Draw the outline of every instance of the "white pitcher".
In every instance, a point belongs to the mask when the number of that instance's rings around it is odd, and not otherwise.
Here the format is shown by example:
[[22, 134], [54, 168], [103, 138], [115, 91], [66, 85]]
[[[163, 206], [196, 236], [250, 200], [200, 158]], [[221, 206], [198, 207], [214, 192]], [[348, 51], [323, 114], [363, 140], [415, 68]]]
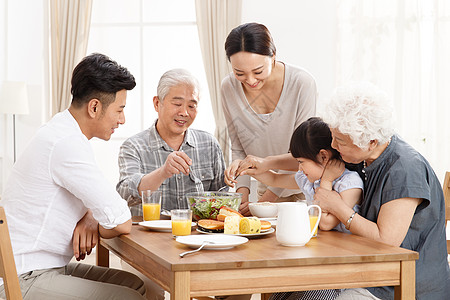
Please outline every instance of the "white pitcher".
[[[307, 206], [307, 204], [303, 202], [283, 202], [278, 204], [278, 216], [276, 230], [276, 237], [278, 242], [285, 246], [302, 246], [309, 242], [319, 224], [321, 216], [321, 208], [317, 205], [311, 205]], [[319, 212], [318, 218], [314, 228], [310, 228], [309, 211], [313, 207], [317, 208]]]

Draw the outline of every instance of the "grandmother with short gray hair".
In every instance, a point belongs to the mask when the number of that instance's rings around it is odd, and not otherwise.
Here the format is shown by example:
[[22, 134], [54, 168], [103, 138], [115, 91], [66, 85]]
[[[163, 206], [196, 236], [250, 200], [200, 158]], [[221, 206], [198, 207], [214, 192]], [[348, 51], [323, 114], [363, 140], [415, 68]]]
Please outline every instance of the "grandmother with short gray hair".
[[[323, 120], [329, 124], [332, 135], [332, 147], [339, 151], [345, 162], [360, 165], [364, 182], [364, 195], [359, 214], [345, 204], [336, 192], [318, 188], [315, 194], [315, 200], [322, 208], [335, 216], [354, 234], [370, 238], [389, 245], [398, 246], [419, 252], [419, 258], [416, 262], [416, 299], [450, 299], [450, 273], [447, 258], [445, 224], [445, 204], [441, 184], [427, 160], [393, 131], [393, 109], [385, 93], [371, 83], [354, 83], [338, 89], [325, 109]], [[394, 299], [394, 288], [385, 286], [344, 290], [337, 299]]]

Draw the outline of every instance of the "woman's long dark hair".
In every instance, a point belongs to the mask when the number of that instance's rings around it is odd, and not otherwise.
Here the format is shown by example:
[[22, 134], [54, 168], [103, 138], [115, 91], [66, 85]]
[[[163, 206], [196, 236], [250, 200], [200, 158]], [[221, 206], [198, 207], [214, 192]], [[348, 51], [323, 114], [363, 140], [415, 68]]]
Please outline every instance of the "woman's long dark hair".
[[332, 137], [329, 127], [320, 117], [312, 117], [300, 124], [295, 130], [291, 138], [290, 145], [290, 152], [294, 158], [306, 158], [318, 163], [317, 156], [322, 148], [323, 149], [331, 151], [332, 155], [331, 159], [341, 159], [339, 152], [331, 147]]
[[232, 55], [242, 51], [268, 56], [272, 57], [276, 55], [276, 48], [271, 35], [269, 31], [265, 25], [256, 23], [246, 23], [234, 28], [229, 34], [225, 43], [225, 49], [228, 61]]

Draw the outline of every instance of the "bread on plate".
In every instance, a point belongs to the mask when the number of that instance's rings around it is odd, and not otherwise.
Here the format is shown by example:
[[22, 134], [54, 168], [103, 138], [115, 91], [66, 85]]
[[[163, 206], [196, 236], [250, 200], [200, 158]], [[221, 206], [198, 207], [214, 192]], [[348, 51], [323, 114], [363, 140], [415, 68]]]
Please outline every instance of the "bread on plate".
[[241, 218], [244, 216], [237, 211], [231, 208], [226, 206], [222, 206], [219, 211], [219, 213], [217, 216], [217, 220], [221, 221], [225, 221], [225, 218], [228, 216], [237, 216]]
[[197, 222], [197, 224], [198, 228], [203, 231], [208, 232], [216, 233], [223, 232], [224, 230], [224, 222], [216, 220], [210, 219], [202, 219]]
[[228, 216], [225, 218], [224, 225], [224, 234], [239, 234], [239, 223], [241, 218], [238, 216]]
[[239, 228], [239, 229], [240, 234], [257, 234], [261, 232], [261, 224], [260, 220], [256, 217], [245, 217], [240, 219]]
[[264, 231], [270, 229], [272, 225], [269, 221], [264, 220], [260, 220], [261, 226], [261, 231]]

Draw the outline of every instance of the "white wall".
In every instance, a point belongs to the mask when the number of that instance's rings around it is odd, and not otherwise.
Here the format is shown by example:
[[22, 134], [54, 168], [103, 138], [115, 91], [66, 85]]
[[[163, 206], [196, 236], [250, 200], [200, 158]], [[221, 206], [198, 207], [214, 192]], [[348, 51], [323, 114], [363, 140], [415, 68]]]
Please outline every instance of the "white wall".
[[[242, 8], [242, 23], [255, 22], [264, 24], [271, 32], [277, 51], [277, 60], [304, 68], [310, 72], [316, 80], [319, 94], [319, 103], [323, 97], [330, 94], [335, 85], [334, 43], [336, 18], [335, 5], [335, 0], [317, 0], [277, 1], [275, 5], [273, 0], [244, 0]], [[256, 201], [256, 185], [253, 181], [250, 201]]]
[[244, 0], [242, 10], [242, 22], [257, 22], [266, 25], [271, 33], [277, 48], [277, 55], [279, 60], [305, 68], [316, 78], [319, 94], [319, 100], [330, 95], [335, 86], [335, 50], [336, 0], [317, 0], [313, 1], [307, 0], [288, 1], [258, 0]]
[[[47, 51], [48, 47], [47, 22], [47, 1], [17, 0], [2, 0], [0, 6], [0, 85], [3, 80], [14, 81], [22, 81], [27, 83], [28, 91], [30, 115], [16, 115], [16, 152], [18, 157], [38, 127], [48, 119], [48, 92], [46, 88], [48, 64]], [[13, 140], [12, 115], [2, 115], [0, 117], [0, 191], [4, 190], [4, 185], [13, 164]]]
[[[24, 116], [17, 116], [16, 121], [17, 153], [20, 154], [33, 134], [40, 125], [47, 121], [48, 115], [48, 93], [46, 89], [48, 77], [48, 48], [47, 19], [48, 0], [35, 1], [31, 0], [1, 0], [0, 8], [0, 80], [26, 81], [29, 87], [30, 115]], [[288, 63], [303, 67], [310, 71], [317, 80], [319, 95], [327, 95], [334, 86], [334, 55], [331, 51], [334, 39], [335, 9], [335, 0], [299, 1], [277, 1], [275, 6], [273, 1], [265, 0], [244, 0], [243, 5], [243, 22], [249, 22], [254, 21], [264, 23], [270, 30], [276, 43], [279, 59]], [[4, 183], [11, 169], [13, 161], [12, 126], [12, 116], [0, 115], [0, 192], [4, 187]], [[103, 169], [107, 176], [116, 171], [117, 161], [103, 162], [101, 154], [98, 158], [100, 165], [106, 166], [110, 165], [111, 169]]]
[[[335, 60], [336, 12], [337, 0], [283, 0], [279, 1], [267, 0], [244, 0], [243, 5], [242, 22], [259, 22], [265, 24], [272, 33], [277, 49], [279, 59], [285, 62], [303, 67], [309, 71], [315, 77], [319, 92], [319, 104], [330, 95], [335, 86]], [[30, 109], [30, 115], [16, 117], [17, 154], [19, 155], [37, 128], [48, 120], [49, 100], [47, 87], [48, 73], [48, 0], [0, 0], [0, 83], [4, 80], [26, 81], [28, 86]], [[4, 188], [4, 184], [13, 164], [12, 123], [12, 116], [0, 114], [0, 193]], [[103, 166], [103, 172], [110, 177], [117, 178], [117, 160], [105, 162], [102, 153], [96, 153], [99, 164]]]
[[[6, 22], [4, 21], [6, 17], [6, 2], [0, 2], [0, 21], [1, 19], [0, 26], [0, 85], [4, 79], [6, 75], [5, 65], [6, 63], [6, 58], [5, 54], [6, 50], [6, 43], [5, 30]], [[0, 114], [0, 196], [3, 189], [3, 171], [4, 159], [5, 137], [5, 131], [6, 133], [5, 124], [5, 118], [3, 114]]]

